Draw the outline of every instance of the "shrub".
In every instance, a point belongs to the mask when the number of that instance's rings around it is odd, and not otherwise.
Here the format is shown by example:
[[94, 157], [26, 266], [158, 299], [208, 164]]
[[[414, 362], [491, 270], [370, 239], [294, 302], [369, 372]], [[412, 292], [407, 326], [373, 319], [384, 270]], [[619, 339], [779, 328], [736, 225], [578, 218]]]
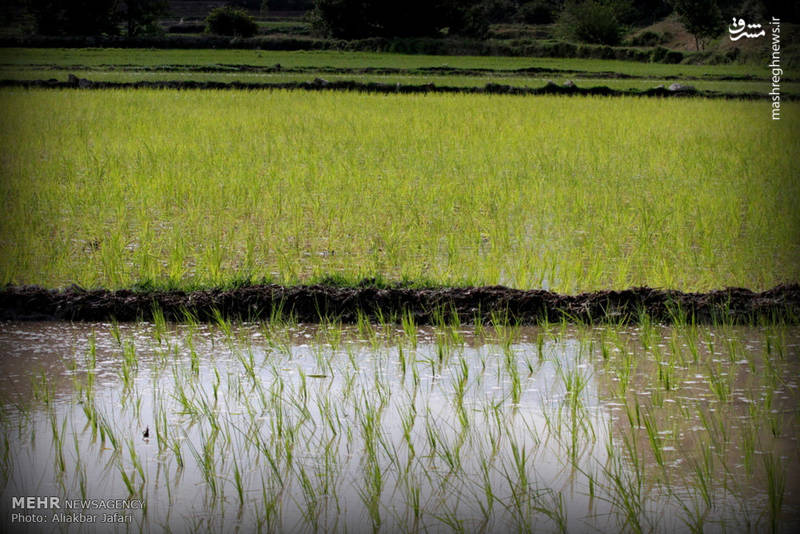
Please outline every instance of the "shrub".
[[560, 7], [558, 0], [535, 0], [522, 4], [519, 9], [518, 14], [522, 21], [529, 24], [548, 24], [554, 22], [557, 18]]
[[224, 6], [212, 10], [206, 19], [206, 31], [213, 34], [243, 37], [251, 37], [256, 34], [258, 27], [254, 20], [246, 11], [228, 6]]
[[647, 47], [654, 46], [658, 45], [664, 42], [661, 34], [649, 30], [641, 33], [641, 34], [634, 36], [631, 40], [631, 46], [643, 46]]
[[558, 20], [559, 29], [564, 37], [582, 42], [593, 44], [615, 45], [620, 42], [622, 29], [611, 6], [591, 0], [587, 0], [580, 2], [576, 0], [570, 0], [566, 4]]

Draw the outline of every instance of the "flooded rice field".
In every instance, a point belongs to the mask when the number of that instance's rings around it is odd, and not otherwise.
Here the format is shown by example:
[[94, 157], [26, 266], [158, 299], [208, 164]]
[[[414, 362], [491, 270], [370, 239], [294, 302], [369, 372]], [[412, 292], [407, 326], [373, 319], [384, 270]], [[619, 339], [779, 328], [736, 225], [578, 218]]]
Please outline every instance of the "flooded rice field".
[[520, 328], [498, 319], [493, 326], [446, 324], [420, 328], [408, 316], [402, 324], [313, 325], [279, 322], [252, 324], [171, 324], [158, 317], [151, 323], [0, 323], [1, 436], [0, 449], [0, 530], [19, 532], [314, 532], [793, 532], [800, 524], [800, 448], [799, 444], [800, 326], [774, 326], [570, 326], [565, 323]]

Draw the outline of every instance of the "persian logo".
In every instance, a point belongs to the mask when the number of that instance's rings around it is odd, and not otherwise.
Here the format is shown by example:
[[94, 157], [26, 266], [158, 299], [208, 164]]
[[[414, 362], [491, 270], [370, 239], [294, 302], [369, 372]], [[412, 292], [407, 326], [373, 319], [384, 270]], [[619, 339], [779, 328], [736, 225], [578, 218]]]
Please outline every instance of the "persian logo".
[[[767, 34], [760, 24], [746, 24], [744, 20], [745, 19], [733, 17], [733, 22], [729, 29], [730, 37], [731, 41], [736, 41], [743, 37], [750, 38], [755, 38], [762, 37]], [[753, 30], [752, 34], [749, 30]]]

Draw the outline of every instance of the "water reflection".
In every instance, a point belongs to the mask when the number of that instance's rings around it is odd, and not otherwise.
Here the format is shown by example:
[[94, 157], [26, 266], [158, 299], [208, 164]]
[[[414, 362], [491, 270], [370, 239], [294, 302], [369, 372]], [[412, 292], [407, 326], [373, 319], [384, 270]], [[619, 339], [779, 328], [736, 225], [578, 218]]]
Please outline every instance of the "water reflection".
[[[597, 530], [713, 531], [766, 530], [772, 523], [788, 532], [798, 524], [800, 505], [798, 479], [798, 328], [592, 327], [417, 328], [412, 325], [221, 325], [8, 323], [0, 327], [3, 445], [1, 501], [4, 527], [23, 532], [60, 531], [51, 510], [25, 510], [48, 520], [43, 525], [13, 521], [13, 496], [57, 496], [62, 500], [110, 498], [144, 503], [144, 509], [116, 510], [125, 520], [110, 524], [70, 523], [68, 531], [151, 529], [271, 531], [354, 530], [418, 531]], [[87, 513], [100, 520], [106, 511], [93, 508]]]

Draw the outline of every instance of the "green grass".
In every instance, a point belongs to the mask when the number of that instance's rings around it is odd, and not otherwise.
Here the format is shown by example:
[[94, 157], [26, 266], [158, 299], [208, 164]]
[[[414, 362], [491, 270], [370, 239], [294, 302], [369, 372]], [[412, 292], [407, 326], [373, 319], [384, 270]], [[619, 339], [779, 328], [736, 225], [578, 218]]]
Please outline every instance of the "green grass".
[[168, 65], [239, 65], [272, 66], [278, 63], [287, 68], [303, 67], [364, 68], [392, 68], [415, 69], [447, 66], [453, 68], [470, 69], [483, 68], [499, 70], [510, 70], [536, 67], [575, 71], [598, 72], [612, 72], [636, 76], [693, 76], [697, 77], [754, 75], [767, 79], [767, 65], [737, 64], [713, 65], [680, 65], [576, 58], [550, 58], [409, 55], [365, 52], [319, 51], [206, 50], [98, 49], [44, 49], [0, 48], [0, 65], [54, 65], [67, 66], [132, 65], [145, 66]]
[[519, 288], [542, 287], [564, 292], [646, 285], [692, 290], [744, 285], [757, 290], [800, 279], [800, 181], [794, 155], [800, 152], [798, 105], [784, 102], [782, 121], [770, 121], [767, 102], [606, 98], [464, 96], [460, 95], [392, 96], [284, 92], [86, 91], [5, 90], [0, 93], [0, 196], [5, 200], [0, 235], [0, 283], [126, 287], [145, 280], [172, 286], [217, 285], [262, 278], [293, 284], [332, 275], [352, 279], [378, 275], [388, 279], [430, 280], [444, 284], [503, 284]]

